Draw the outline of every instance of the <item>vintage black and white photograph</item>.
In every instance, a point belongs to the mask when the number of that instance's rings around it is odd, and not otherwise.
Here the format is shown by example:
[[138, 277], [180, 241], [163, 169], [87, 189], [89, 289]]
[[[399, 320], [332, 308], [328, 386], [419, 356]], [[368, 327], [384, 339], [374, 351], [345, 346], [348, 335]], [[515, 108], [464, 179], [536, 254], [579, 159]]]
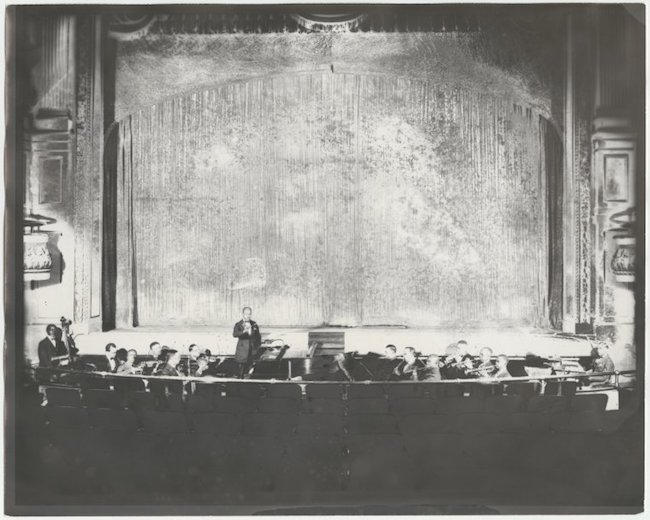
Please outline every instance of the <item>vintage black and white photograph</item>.
[[644, 4], [153, 4], [56, 4], [5, 7], [5, 513], [13, 515], [430, 515], [642, 513], [644, 505], [644, 322], [646, 41]]

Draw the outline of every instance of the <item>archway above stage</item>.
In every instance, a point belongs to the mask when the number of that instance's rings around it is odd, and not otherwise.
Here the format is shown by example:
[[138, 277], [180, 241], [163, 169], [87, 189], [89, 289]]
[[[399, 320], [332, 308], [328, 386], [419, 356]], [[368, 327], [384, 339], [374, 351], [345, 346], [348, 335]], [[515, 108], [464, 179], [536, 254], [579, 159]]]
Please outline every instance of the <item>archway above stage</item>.
[[347, 325], [423, 325], [494, 324], [545, 325], [548, 314], [548, 225], [546, 121], [532, 110], [509, 100], [422, 80], [376, 75], [338, 74], [329, 71], [258, 79], [235, 83], [171, 99], [138, 112], [119, 123], [117, 253], [117, 326], [186, 324], [225, 326], [237, 319], [242, 305], [252, 305], [263, 323], [280, 326]]

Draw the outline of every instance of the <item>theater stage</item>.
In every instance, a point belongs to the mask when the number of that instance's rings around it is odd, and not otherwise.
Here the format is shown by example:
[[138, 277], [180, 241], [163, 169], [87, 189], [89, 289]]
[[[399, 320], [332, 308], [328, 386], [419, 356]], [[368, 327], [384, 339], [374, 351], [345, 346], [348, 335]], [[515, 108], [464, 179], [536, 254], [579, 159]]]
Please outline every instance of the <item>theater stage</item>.
[[[537, 330], [513, 329], [474, 329], [375, 327], [341, 328], [334, 327], [312, 328], [293, 328], [265, 327], [260, 323], [263, 339], [280, 339], [291, 346], [285, 357], [304, 357], [308, 354], [310, 341], [319, 341], [328, 352], [338, 350], [382, 353], [385, 345], [391, 343], [397, 346], [399, 353], [404, 347], [411, 346], [423, 354], [437, 353], [442, 354], [450, 343], [463, 339], [468, 342], [470, 353], [478, 353], [478, 349], [484, 346], [492, 348], [495, 354], [505, 354], [512, 357], [523, 357], [530, 353], [545, 357], [552, 356], [574, 357], [589, 356], [591, 351], [590, 343], [585, 336], [571, 336]], [[233, 337], [231, 328], [196, 327], [186, 328], [138, 327], [133, 329], [122, 329], [76, 336], [76, 341], [83, 354], [102, 354], [106, 343], [113, 342], [119, 347], [133, 348], [143, 355], [147, 353], [149, 344], [154, 340], [185, 353], [190, 344], [195, 343], [210, 350], [215, 355], [234, 355], [236, 341]]]

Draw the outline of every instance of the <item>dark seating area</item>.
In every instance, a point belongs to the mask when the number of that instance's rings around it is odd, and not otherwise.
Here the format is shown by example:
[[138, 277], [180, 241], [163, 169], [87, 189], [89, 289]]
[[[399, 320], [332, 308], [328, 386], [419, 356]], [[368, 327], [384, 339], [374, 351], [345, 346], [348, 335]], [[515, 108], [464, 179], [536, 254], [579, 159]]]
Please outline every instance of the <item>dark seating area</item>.
[[[512, 501], [517, 475], [527, 473], [526, 479], [547, 478], [575, 487], [575, 478], [585, 478], [581, 465], [601, 449], [626, 454], [622, 440], [629, 426], [633, 410], [605, 411], [606, 397], [601, 395], [558, 396], [515, 394], [448, 396], [434, 385], [304, 384], [263, 384], [243, 382], [217, 385], [197, 384], [193, 395], [53, 386], [46, 387], [47, 406], [39, 406], [36, 398], [23, 408], [27, 422], [19, 422], [19, 452], [21, 460], [39, 467], [23, 490], [33, 486], [41, 500], [74, 501], [82, 495], [92, 502], [102, 497], [115, 497], [122, 503], [211, 503], [217, 500], [225, 504], [266, 503], [284, 499], [300, 503], [332, 497], [417, 498], [435, 490], [436, 496], [468, 498], [467, 491], [459, 493], [461, 482], [476, 483], [476, 501], [485, 493]], [[611, 490], [594, 487], [575, 493], [558, 491], [567, 502], [584, 500], [584, 492], [594, 499]], [[538, 464], [545, 452], [555, 464]], [[634, 466], [620, 466], [620, 472], [634, 471]], [[573, 441], [579, 433], [583, 445]], [[520, 500], [531, 499], [525, 492]]]

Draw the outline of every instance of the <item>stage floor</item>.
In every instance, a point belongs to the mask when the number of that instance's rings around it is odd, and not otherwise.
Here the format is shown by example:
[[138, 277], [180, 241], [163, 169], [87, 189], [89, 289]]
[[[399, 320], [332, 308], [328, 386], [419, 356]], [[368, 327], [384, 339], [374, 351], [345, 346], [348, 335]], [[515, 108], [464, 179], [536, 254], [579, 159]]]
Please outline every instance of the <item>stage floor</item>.
[[[280, 339], [291, 346], [285, 357], [303, 357], [307, 354], [310, 340], [333, 341], [332, 345], [347, 351], [356, 351], [360, 353], [375, 352], [381, 353], [387, 344], [396, 344], [399, 354], [406, 346], [411, 346], [423, 354], [437, 353], [443, 354], [447, 345], [462, 339], [468, 341], [470, 353], [478, 354], [480, 348], [486, 346], [492, 348], [495, 355], [502, 353], [514, 357], [523, 357], [530, 353], [542, 356], [560, 355], [574, 357], [590, 355], [591, 345], [585, 337], [565, 335], [537, 330], [513, 329], [459, 329], [380, 327], [341, 328], [335, 327], [295, 328], [265, 327], [261, 324], [262, 339]], [[230, 328], [197, 327], [185, 328], [139, 327], [132, 329], [121, 329], [76, 336], [77, 345], [84, 354], [102, 354], [106, 343], [113, 342], [120, 348], [134, 348], [141, 354], [147, 354], [150, 342], [156, 341], [185, 353], [190, 344], [195, 343], [202, 347], [210, 349], [214, 355], [234, 355], [236, 341]]]

